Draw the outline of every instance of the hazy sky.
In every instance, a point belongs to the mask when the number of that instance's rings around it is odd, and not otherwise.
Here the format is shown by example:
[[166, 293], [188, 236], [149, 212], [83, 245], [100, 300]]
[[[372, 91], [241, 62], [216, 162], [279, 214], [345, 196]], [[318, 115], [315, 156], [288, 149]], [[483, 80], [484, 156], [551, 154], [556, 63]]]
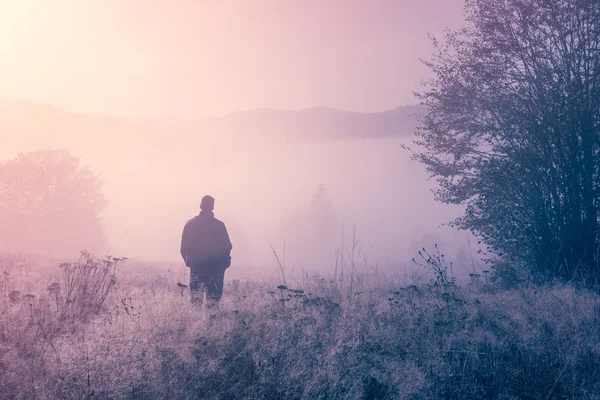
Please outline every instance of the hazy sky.
[[431, 49], [427, 33], [440, 35], [445, 27], [457, 28], [462, 22], [462, 0], [258, 0], [220, 1], [185, 0], [163, 1], [131, 0], [0, 0], [0, 96], [48, 102], [73, 111], [117, 115], [146, 115], [194, 117], [220, 115], [236, 110], [264, 107], [296, 109], [318, 106], [326, 106], [355, 111], [378, 111], [416, 102], [411, 93], [427, 71], [418, 61], [418, 57], [427, 57]]

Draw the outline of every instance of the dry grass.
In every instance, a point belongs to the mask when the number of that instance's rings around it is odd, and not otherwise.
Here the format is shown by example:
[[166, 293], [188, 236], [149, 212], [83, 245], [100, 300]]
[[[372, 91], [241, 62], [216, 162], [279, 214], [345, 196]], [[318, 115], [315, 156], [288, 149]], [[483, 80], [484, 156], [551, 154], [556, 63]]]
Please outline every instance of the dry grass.
[[62, 279], [60, 295], [39, 285], [34, 297], [12, 295], [16, 286], [27, 284], [3, 273], [0, 283], [0, 384], [3, 398], [28, 399], [235, 399], [242, 398], [285, 399], [600, 399], [600, 298], [594, 293], [569, 286], [539, 287], [501, 292], [475, 278], [470, 285], [403, 284], [393, 276], [355, 274], [347, 283], [317, 277], [287, 278], [287, 287], [274, 282], [227, 281], [224, 298], [218, 310], [195, 309], [172, 275], [133, 277], [113, 283], [114, 267], [93, 272], [85, 258], [59, 272], [71, 277]]

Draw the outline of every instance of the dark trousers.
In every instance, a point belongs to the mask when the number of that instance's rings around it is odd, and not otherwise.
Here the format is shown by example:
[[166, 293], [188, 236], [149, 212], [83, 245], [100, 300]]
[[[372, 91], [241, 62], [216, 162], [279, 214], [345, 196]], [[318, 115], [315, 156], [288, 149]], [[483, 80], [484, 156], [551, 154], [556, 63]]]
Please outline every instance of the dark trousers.
[[207, 302], [208, 307], [219, 302], [222, 296], [224, 283], [224, 270], [202, 271], [198, 271], [198, 269], [192, 267], [190, 270], [190, 289], [192, 302], [198, 304], [202, 304], [204, 293], [206, 293]]

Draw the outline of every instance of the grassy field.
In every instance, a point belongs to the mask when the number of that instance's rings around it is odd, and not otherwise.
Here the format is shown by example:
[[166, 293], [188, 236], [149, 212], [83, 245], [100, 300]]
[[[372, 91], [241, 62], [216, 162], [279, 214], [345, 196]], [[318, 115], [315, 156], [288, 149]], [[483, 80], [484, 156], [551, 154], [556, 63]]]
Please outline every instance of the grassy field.
[[306, 276], [281, 281], [227, 281], [223, 300], [217, 310], [192, 307], [187, 289], [176, 284], [185, 280], [185, 271], [154, 273], [127, 273], [128, 261], [117, 259], [99, 261], [85, 255], [76, 263], [43, 267], [24, 259], [2, 263], [0, 274], [0, 399], [15, 399], [600, 399], [600, 297], [594, 292], [563, 285], [500, 290], [479, 276], [462, 285], [426, 279], [409, 283], [393, 275], [354, 273], [343, 280]]

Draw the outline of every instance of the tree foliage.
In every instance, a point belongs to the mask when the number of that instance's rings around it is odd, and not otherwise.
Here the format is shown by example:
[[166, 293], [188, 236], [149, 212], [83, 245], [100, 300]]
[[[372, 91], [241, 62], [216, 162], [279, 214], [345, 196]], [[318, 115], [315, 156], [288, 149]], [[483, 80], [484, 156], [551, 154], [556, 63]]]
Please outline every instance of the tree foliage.
[[417, 133], [421, 151], [415, 155], [437, 180], [436, 198], [442, 202], [466, 205], [466, 212], [454, 222], [459, 228], [468, 229], [481, 236], [494, 255], [493, 260], [527, 265], [537, 276], [598, 281], [600, 272], [598, 212], [600, 204], [600, 4], [597, 0], [466, 0], [466, 28], [447, 32], [443, 42], [433, 39], [435, 50], [431, 59], [424, 62], [432, 71], [432, 78], [424, 83], [424, 89], [418, 95], [427, 109]]
[[0, 223], [2, 227], [0, 234], [0, 247], [8, 250], [23, 249], [30, 251], [50, 251], [58, 253], [86, 249], [103, 251], [105, 242], [100, 214], [109, 204], [101, 192], [102, 180], [86, 166], [81, 166], [78, 158], [72, 155], [66, 150], [39, 150], [19, 154], [12, 160], [0, 163]]

